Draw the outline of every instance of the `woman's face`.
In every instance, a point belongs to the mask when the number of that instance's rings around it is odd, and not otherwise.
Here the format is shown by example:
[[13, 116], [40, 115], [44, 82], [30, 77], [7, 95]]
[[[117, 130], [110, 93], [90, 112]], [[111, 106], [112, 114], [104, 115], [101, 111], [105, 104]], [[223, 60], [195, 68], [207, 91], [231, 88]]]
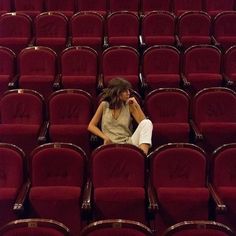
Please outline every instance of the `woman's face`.
[[130, 93], [129, 89], [125, 90], [120, 93], [120, 99], [124, 102], [125, 102], [129, 99], [130, 95]]

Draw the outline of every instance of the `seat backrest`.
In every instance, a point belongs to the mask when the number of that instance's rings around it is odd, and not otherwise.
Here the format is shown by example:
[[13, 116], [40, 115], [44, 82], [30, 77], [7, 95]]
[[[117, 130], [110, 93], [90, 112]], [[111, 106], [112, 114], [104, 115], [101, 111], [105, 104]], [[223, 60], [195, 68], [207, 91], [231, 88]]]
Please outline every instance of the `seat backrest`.
[[5, 47], [0, 46], [0, 62], [1, 60], [0, 67], [0, 76], [3, 75], [7, 75], [11, 77], [15, 74], [16, 70], [16, 56], [14, 52], [10, 49]]
[[6, 0], [1, 0], [0, 3], [0, 14], [5, 14], [3, 13], [11, 12], [12, 7], [11, 2], [12, 1]]
[[152, 11], [143, 16], [141, 26], [142, 36], [157, 36], [155, 37], [162, 36], [174, 36], [175, 32], [175, 17], [171, 12], [163, 11]]
[[94, 12], [78, 12], [72, 16], [70, 23], [70, 28], [72, 37], [101, 37], [102, 39], [104, 32], [104, 20], [103, 16], [98, 13]]
[[66, 90], [60, 90], [55, 92], [50, 96], [49, 101], [49, 117], [50, 123], [51, 125], [60, 124], [70, 124], [87, 125], [89, 122], [92, 116], [93, 109], [92, 104], [92, 99], [91, 95], [84, 91], [80, 90], [75, 90], [70, 89]]
[[177, 144], [167, 144], [162, 146], [158, 148], [153, 152], [149, 156], [151, 162], [150, 173], [151, 179], [153, 186], [157, 189], [161, 187], [205, 187], [206, 181], [206, 157], [204, 151], [196, 145], [185, 143], [183, 144], [179, 143]]
[[107, 11], [107, 0], [95, 0], [97, 1], [91, 0], [75, 0], [77, 1], [77, 5], [78, 11], [91, 11], [100, 12], [104, 12], [104, 15]]
[[183, 12], [188, 11], [194, 10], [199, 11], [203, 10], [202, 1], [200, 0], [173, 0], [173, 12], [178, 16], [183, 13]]
[[35, 218], [23, 219], [12, 221], [3, 226], [0, 230], [0, 232], [1, 236], [12, 236], [16, 235], [21, 236], [33, 236], [31, 235], [38, 236], [68, 236], [70, 235], [70, 231], [66, 226], [59, 222], [51, 219]]
[[16, 12], [17, 11], [21, 11], [25, 12], [30, 11], [37, 11], [42, 12], [43, 10], [43, 6], [44, 0], [36, 0], [32, 1], [26, 0], [14, 0], [14, 4]]
[[229, 89], [217, 87], [218, 88], [210, 88], [204, 89], [198, 92], [194, 97], [192, 103], [192, 116], [194, 120], [198, 125], [202, 122], [207, 122], [211, 123], [218, 122], [236, 122], [236, 96], [235, 92]]
[[221, 70], [221, 52], [217, 47], [210, 45], [198, 45], [190, 47], [189, 48], [185, 50], [183, 58], [183, 72], [187, 75], [191, 73], [211, 73], [220, 74]]
[[36, 16], [35, 21], [35, 33], [36, 39], [39, 38], [66, 38], [68, 35], [68, 20], [66, 16], [62, 13], [58, 12], [44, 12]]
[[145, 51], [143, 55], [143, 66], [142, 70], [144, 77], [148, 75], [155, 74], [179, 74], [180, 72], [180, 52], [176, 48], [172, 46], [167, 45], [165, 46], [154, 46], [150, 47], [146, 50]]
[[30, 161], [30, 168], [31, 182], [33, 187], [36, 186], [73, 186], [82, 187], [84, 183], [85, 179], [86, 155], [83, 150], [79, 147], [73, 144], [65, 143], [48, 143], [40, 146], [33, 150], [31, 154]]
[[222, 70], [226, 75], [230, 76], [231, 74], [235, 74], [236, 72], [236, 46], [233, 46], [231, 47], [224, 53], [223, 58], [223, 63]]
[[5, 92], [0, 102], [1, 112], [1, 123], [4, 124], [23, 124], [27, 125], [38, 124], [42, 124], [42, 123], [44, 119], [44, 112], [45, 107], [44, 100], [42, 96], [42, 95], [37, 92], [32, 90], [22, 89], [15, 89], [17, 90], [12, 90]]
[[25, 170], [26, 164], [25, 155], [23, 151], [19, 148], [16, 146], [12, 144], [0, 143], [0, 171], [1, 175], [0, 182], [0, 188], [20, 188], [23, 183], [24, 180], [26, 175], [26, 168]]
[[137, 147], [133, 145], [129, 144], [111, 144], [109, 145], [101, 146], [94, 151], [91, 156], [91, 172], [92, 180], [94, 188], [103, 187], [145, 187], [145, 156], [143, 152]]
[[43, 75], [41, 76], [48, 75], [55, 76], [57, 68], [57, 56], [55, 52], [51, 49], [47, 47], [39, 46], [32, 46], [34, 47], [29, 47], [22, 50], [18, 56], [18, 69], [20, 73], [20, 75]]
[[123, 235], [128, 236], [152, 236], [153, 234], [150, 228], [139, 222], [129, 220], [117, 219], [108, 219], [106, 220], [96, 221], [92, 223], [91, 223], [84, 228], [81, 233], [81, 236], [102, 236], [100, 235], [107, 236], [112, 236], [110, 235], [117, 236]]
[[200, 11], [190, 11], [182, 14], [178, 17], [177, 28], [178, 33], [179, 37], [186, 36], [195, 36], [193, 37], [202, 36], [210, 36], [211, 32], [211, 18], [206, 12]]
[[145, 15], [146, 12], [157, 11], [171, 11], [171, 0], [141, 0], [141, 9], [143, 14]]
[[206, 11], [206, 12], [217, 11], [221, 12], [222, 11], [229, 11], [234, 9], [234, 0], [216, 0], [218, 1], [212, 0], [206, 0], [202, 1], [204, 2], [204, 7]]
[[196, 220], [192, 221], [186, 221], [175, 224], [170, 227], [164, 232], [163, 236], [213, 236], [234, 236], [235, 234], [232, 229], [225, 225], [224, 224], [213, 221], [205, 221]]
[[187, 123], [189, 119], [190, 99], [187, 93], [182, 90], [174, 88], [166, 89], [162, 88], [164, 89], [158, 89], [151, 92], [145, 97], [144, 103], [144, 107], [146, 115], [151, 119], [153, 123]]
[[[107, 18], [107, 31], [108, 39], [109, 41], [109, 37], [129, 36], [134, 36], [138, 37], [139, 31], [139, 19], [137, 15], [135, 13], [126, 11], [118, 11], [120, 12], [115, 12], [110, 14]], [[126, 27], [123, 26], [125, 25]]]
[[64, 12], [68, 11], [75, 12], [75, 1], [73, 0], [65, 0], [67, 1], [61, 0], [45, 0], [45, 10], [48, 11], [55, 11]]
[[18, 13], [12, 12], [14, 13], [6, 13], [0, 16], [0, 37], [5, 38], [3, 37], [16, 38], [26, 38], [30, 39], [32, 34], [32, 22], [31, 18], [27, 15], [23, 13]]
[[114, 0], [108, 0], [109, 2], [109, 8], [110, 12], [123, 11], [127, 11], [134, 12], [138, 13], [139, 11], [140, 4], [139, 0], [128, 0], [130, 1], [124, 0], [118, 0], [120, 1]]

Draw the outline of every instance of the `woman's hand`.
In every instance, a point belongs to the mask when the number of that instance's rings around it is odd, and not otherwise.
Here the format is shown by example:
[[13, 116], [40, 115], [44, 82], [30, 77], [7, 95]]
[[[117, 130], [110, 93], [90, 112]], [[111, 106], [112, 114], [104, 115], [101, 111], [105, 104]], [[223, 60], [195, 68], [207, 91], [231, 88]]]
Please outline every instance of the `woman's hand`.
[[129, 99], [125, 102], [128, 104], [133, 105], [138, 105], [138, 103], [136, 99], [134, 98], [136, 97], [132, 97], [128, 98]]
[[107, 136], [105, 139], [104, 137], [104, 145], [109, 144], [113, 143], [112, 142]]

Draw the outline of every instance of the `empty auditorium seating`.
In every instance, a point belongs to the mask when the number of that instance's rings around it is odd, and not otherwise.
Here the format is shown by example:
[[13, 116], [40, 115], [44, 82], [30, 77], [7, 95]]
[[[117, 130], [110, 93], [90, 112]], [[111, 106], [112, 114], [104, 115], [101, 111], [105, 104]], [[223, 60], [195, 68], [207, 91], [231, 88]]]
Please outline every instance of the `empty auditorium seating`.
[[202, 149], [192, 144], [181, 143], [171, 144], [164, 145], [157, 149], [149, 155], [150, 163], [150, 182], [154, 192], [157, 196], [157, 203], [156, 201], [157, 212], [155, 218], [155, 222], [157, 230], [157, 235], [162, 235], [163, 231], [170, 226], [176, 223], [187, 220], [208, 220], [208, 203], [210, 194], [208, 189], [206, 186], [206, 156]]
[[199, 11], [203, 10], [202, 1], [203, 0], [173, 0], [173, 11], [176, 16], [178, 16], [187, 11]]
[[59, 12], [44, 12], [36, 16], [34, 25], [35, 29], [35, 45], [40, 46], [44, 46], [49, 47], [59, 54], [66, 46], [68, 42], [68, 21], [67, 17], [63, 14]]
[[216, 0], [218, 1], [212, 0], [205, 0], [203, 1], [204, 9], [211, 17], [217, 16], [216, 15], [219, 13], [223, 11], [230, 11], [234, 10], [234, 0]]
[[236, 229], [235, 217], [236, 213], [236, 207], [235, 203], [236, 195], [236, 187], [235, 170], [236, 158], [235, 160], [236, 148], [236, 142], [231, 144], [226, 144], [220, 147], [213, 153], [211, 166], [210, 171], [211, 169], [211, 181], [216, 210], [216, 220], [229, 226], [235, 231]]
[[232, 229], [231, 229], [226, 225], [213, 221], [201, 221], [197, 220], [199, 221], [186, 221], [178, 223], [174, 225], [167, 229], [163, 236], [195, 236], [234, 236], [235, 234]]
[[14, 0], [15, 11], [20, 13], [24, 13], [28, 15], [33, 19], [39, 14], [44, 11], [44, 0], [35, 0], [31, 1], [27, 0]]
[[161, 46], [153, 46], [144, 51], [142, 58], [142, 74], [146, 89], [146, 92], [159, 88], [164, 88], [173, 87], [178, 88], [180, 85], [180, 52], [176, 48], [172, 46], [163, 45]]
[[206, 12], [200, 11], [190, 11], [182, 14], [178, 17], [177, 26], [177, 34], [179, 38], [181, 46], [184, 48], [199, 44], [211, 44], [211, 18]]
[[74, 46], [89, 46], [100, 52], [102, 49], [104, 38], [104, 20], [103, 16], [98, 13], [94, 12], [80, 12], [73, 15], [70, 22], [71, 38], [71, 44]]
[[68, 236], [70, 235], [70, 231], [66, 226], [61, 223], [54, 220], [49, 219], [37, 218], [32, 218], [28, 219], [22, 219], [14, 221], [9, 222], [0, 229], [0, 234], [3, 236], [17, 235], [20, 236], [33, 236], [31, 235], [38, 236], [46, 235], [55, 236]]
[[102, 59], [102, 68], [101, 83], [103, 83], [103, 87], [106, 87], [109, 80], [115, 77], [121, 77], [128, 80], [132, 85], [134, 89], [138, 91], [140, 89], [139, 70], [139, 53], [134, 48], [125, 46], [115, 46], [107, 49], [103, 52]]
[[[86, 203], [91, 203], [90, 206], [93, 210], [94, 220], [112, 219], [116, 218], [121, 219], [135, 220], [143, 223], [147, 223], [146, 214], [146, 208], [147, 200], [145, 197], [145, 154], [137, 147], [130, 144], [110, 144], [108, 145], [104, 145], [94, 150], [91, 156], [91, 164], [90, 168], [92, 185], [91, 192], [93, 189], [93, 194], [90, 194]], [[85, 206], [88, 208], [89, 205]]]
[[109, 12], [126, 11], [133, 12], [137, 14], [139, 13], [140, 0], [128, 0], [130, 1], [124, 0], [118, 0], [120, 1], [114, 0], [108, 0], [109, 8]]
[[210, 153], [218, 147], [222, 145], [227, 143], [236, 142], [236, 94], [232, 90], [225, 88], [219, 88], [212, 88], [204, 89], [199, 92], [194, 96], [192, 106], [192, 116], [195, 128], [195, 136], [197, 143], [203, 147], [206, 152]]
[[145, 114], [152, 120], [153, 124], [153, 149], [161, 145], [172, 142], [190, 142], [190, 127], [189, 122], [190, 110], [190, 99], [186, 92], [182, 91], [184, 90], [167, 88], [168, 89], [161, 89], [155, 90], [148, 94], [145, 99], [144, 104]]
[[0, 212], [1, 210], [0, 219], [0, 228], [9, 221], [17, 219], [17, 215], [15, 215], [13, 211], [13, 207], [20, 189], [24, 182], [26, 168], [25, 157], [23, 151], [16, 146], [11, 144], [0, 143], [0, 167], [1, 171], [0, 192]]
[[107, 236], [121, 236], [119, 235], [132, 236], [136, 235], [143, 236], [152, 236], [153, 234], [151, 230], [151, 229], [144, 225], [139, 222], [127, 220], [117, 219], [108, 219], [110, 220], [106, 220], [96, 221], [92, 223], [85, 227], [81, 233], [81, 236], [96, 236], [100, 235]]
[[0, 46], [0, 62], [1, 60], [0, 67], [0, 98], [7, 89], [8, 91], [8, 86], [9, 82], [13, 80], [15, 75], [16, 75], [16, 56], [14, 52], [8, 48]]
[[63, 143], [49, 143], [38, 147], [32, 152], [30, 160], [30, 165], [31, 187], [29, 192], [30, 208], [32, 217], [40, 218], [44, 218], [56, 220], [62, 223], [70, 229], [73, 236], [79, 235], [81, 227], [81, 198], [83, 189], [83, 185], [85, 180], [86, 156], [82, 149], [75, 145]]
[[0, 15], [5, 14], [3, 13], [11, 12], [12, 7], [11, 2], [12, 1], [7, 0], [4, 0], [0, 1]]
[[215, 16], [213, 23], [213, 35], [215, 40], [214, 44], [220, 47], [224, 50], [226, 50], [231, 46], [235, 44], [236, 44], [236, 25], [231, 23], [236, 21], [236, 12], [234, 11], [223, 11]]
[[136, 48], [138, 48], [139, 42], [139, 19], [137, 15], [135, 13], [126, 11], [118, 11], [120, 12], [115, 12], [109, 15], [107, 18], [106, 22], [107, 26], [106, 25], [107, 31], [107, 42], [108, 46], [116, 46], [123, 45], [130, 46]]
[[53, 84], [56, 78], [57, 70], [57, 56], [55, 52], [51, 49], [46, 47], [40, 46], [34, 47], [29, 47], [22, 50], [18, 57], [19, 79], [19, 87], [26, 89], [31, 89], [35, 90], [39, 92], [47, 99], [50, 94], [52, 93], [53, 89]]
[[152, 11], [143, 16], [141, 20], [141, 46], [146, 47], [152, 46], [155, 45], [176, 45], [175, 26], [176, 22], [175, 17], [171, 12], [163, 11]]
[[89, 138], [90, 136], [87, 127], [89, 122], [92, 117], [93, 109], [92, 102], [92, 98], [89, 94], [84, 91], [80, 90], [60, 90], [55, 92], [50, 96], [49, 103], [49, 138], [51, 142], [66, 142], [75, 144], [81, 147], [88, 154], [90, 154], [90, 147]]
[[171, 1], [169, 0], [141, 0], [141, 4], [140, 2], [141, 8], [141, 12], [144, 16], [145, 15], [149, 12], [154, 11], [171, 11], [172, 9], [171, 5]]
[[16, 54], [20, 52], [20, 50], [29, 45], [32, 39], [32, 23], [31, 19], [28, 15], [21, 13], [6, 13], [0, 16], [0, 45], [3, 46], [8, 47], [16, 53]]
[[187, 48], [184, 53], [183, 58], [183, 69], [182, 80], [184, 88], [194, 94], [198, 91], [204, 88], [218, 86], [222, 86], [223, 81], [221, 71], [221, 51], [216, 47], [212, 45], [198, 45]]
[[73, 0], [65, 0], [67, 1], [61, 0], [44, 0], [45, 4], [45, 11], [51, 11], [58, 12], [62, 13], [69, 18], [74, 14], [76, 8], [75, 7], [75, 1]]
[[100, 14], [105, 17], [106, 16], [108, 11], [107, 4], [107, 0], [95, 0], [97, 1], [91, 0], [75, 0], [77, 4], [77, 8], [79, 12], [82, 11], [91, 11], [96, 12]]

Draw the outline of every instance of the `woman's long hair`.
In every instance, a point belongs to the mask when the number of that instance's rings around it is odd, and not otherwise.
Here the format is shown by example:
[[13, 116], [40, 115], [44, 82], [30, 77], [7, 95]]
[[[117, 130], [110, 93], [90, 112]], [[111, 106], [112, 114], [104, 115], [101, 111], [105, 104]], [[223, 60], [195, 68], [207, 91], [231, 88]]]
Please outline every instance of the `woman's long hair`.
[[126, 80], [118, 77], [118, 78], [111, 79], [108, 83], [108, 86], [103, 91], [101, 99], [103, 101], [107, 101], [109, 104], [109, 108], [112, 109], [117, 109], [121, 108], [123, 102], [120, 98], [120, 94], [125, 91], [130, 89], [131, 87], [131, 83]]

